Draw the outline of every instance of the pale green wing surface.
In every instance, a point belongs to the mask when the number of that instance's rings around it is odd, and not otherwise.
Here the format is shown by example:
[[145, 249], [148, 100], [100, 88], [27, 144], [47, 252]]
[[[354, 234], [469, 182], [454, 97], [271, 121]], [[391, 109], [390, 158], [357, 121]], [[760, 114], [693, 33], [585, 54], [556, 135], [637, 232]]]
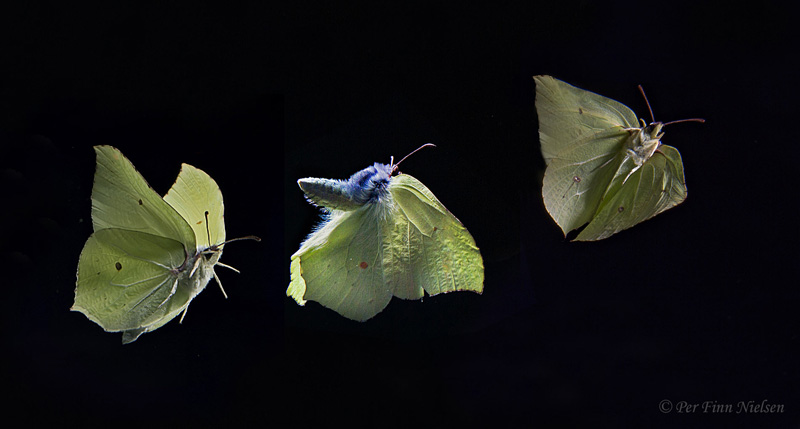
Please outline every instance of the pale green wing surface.
[[97, 164], [92, 195], [92, 216], [94, 231], [110, 228], [118, 228], [146, 233], [168, 238], [183, 243], [187, 249], [196, 249], [195, 236], [187, 222], [149, 186], [127, 158], [118, 150], [110, 146], [95, 146]]
[[[205, 248], [225, 241], [224, 212], [223, 198], [218, 185], [210, 176], [200, 169], [187, 164], [182, 164], [181, 172], [173, 185], [163, 199], [178, 212], [183, 219], [187, 222], [194, 232], [198, 246]], [[206, 228], [206, 211], [208, 215], [208, 232]]]
[[584, 139], [561, 151], [557, 158], [552, 159], [545, 173], [542, 194], [546, 209], [561, 228], [564, 234], [585, 224], [591, 220], [620, 164], [624, 158], [623, 147], [630, 134], [625, 130], [613, 129]]
[[618, 129], [638, 127], [638, 120], [634, 112], [626, 106], [616, 101], [588, 91], [580, 89], [550, 76], [533, 76], [536, 83], [536, 109], [538, 114], [541, 148], [544, 159], [549, 164], [552, 159], [560, 157], [561, 152], [580, 142], [590, 141], [598, 134], [606, 132], [614, 126]]
[[679, 152], [671, 146], [661, 145], [658, 151], [623, 183], [613, 183], [597, 212], [592, 220], [575, 239], [581, 241], [600, 240], [637, 224], [681, 203], [687, 197], [682, 162]]
[[465, 290], [481, 293], [483, 289], [484, 269], [482, 258], [473, 238], [459, 220], [448, 211], [426, 186], [410, 175], [402, 174], [392, 178], [389, 189], [397, 211], [393, 216], [394, 222], [384, 261], [384, 267], [395, 296], [406, 299], [418, 299], [422, 297], [422, 288], [430, 295]]
[[172, 319], [191, 299], [191, 290], [178, 282], [178, 270], [187, 262], [183, 244], [172, 239], [139, 232], [110, 228], [95, 232], [87, 241], [80, 257], [75, 302], [71, 310], [80, 311], [107, 331], [152, 330]]
[[385, 308], [392, 296], [392, 291], [384, 278], [384, 252], [383, 243], [386, 232], [380, 222], [379, 204], [368, 204], [354, 211], [333, 211], [330, 221], [313, 233], [292, 257], [291, 266], [291, 283], [286, 293], [303, 306], [306, 300], [316, 301], [350, 319], [364, 321], [374, 316]]

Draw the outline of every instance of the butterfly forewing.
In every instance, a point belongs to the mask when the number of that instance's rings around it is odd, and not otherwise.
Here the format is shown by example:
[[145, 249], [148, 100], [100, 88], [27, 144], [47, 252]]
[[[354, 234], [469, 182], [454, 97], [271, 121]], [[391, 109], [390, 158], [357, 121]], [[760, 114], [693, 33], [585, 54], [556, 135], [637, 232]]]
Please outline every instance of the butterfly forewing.
[[107, 228], [116, 228], [147, 233], [172, 239], [185, 244], [192, 250], [195, 246], [194, 234], [185, 220], [151, 188], [128, 159], [124, 157], [120, 151], [110, 146], [96, 146], [97, 164], [92, 195], [92, 219], [95, 232]]
[[[176, 181], [163, 199], [178, 212], [193, 230], [199, 248], [204, 248], [224, 242], [226, 238], [224, 222], [224, 207], [222, 195], [218, 185], [209, 175], [199, 169], [184, 163]], [[206, 225], [206, 218], [208, 222], [208, 229]]]
[[409, 261], [409, 265], [403, 268], [412, 273], [413, 285], [405, 284], [398, 284], [395, 289], [421, 287], [430, 295], [455, 291], [472, 291], [481, 293], [483, 289], [483, 260], [473, 238], [459, 220], [446, 209], [426, 186], [411, 176], [403, 174], [394, 178], [390, 190], [396, 204], [401, 212], [399, 218], [404, 220], [391, 243], [400, 252], [407, 252], [407, 255], [399, 260]]
[[638, 127], [638, 121], [634, 112], [626, 106], [609, 98], [580, 89], [549, 76], [535, 76], [536, 86], [536, 107], [539, 119], [539, 131], [542, 153], [548, 164], [551, 159], [558, 157], [560, 152], [581, 141], [586, 141], [587, 137], [607, 131], [612, 127], [623, 128]]

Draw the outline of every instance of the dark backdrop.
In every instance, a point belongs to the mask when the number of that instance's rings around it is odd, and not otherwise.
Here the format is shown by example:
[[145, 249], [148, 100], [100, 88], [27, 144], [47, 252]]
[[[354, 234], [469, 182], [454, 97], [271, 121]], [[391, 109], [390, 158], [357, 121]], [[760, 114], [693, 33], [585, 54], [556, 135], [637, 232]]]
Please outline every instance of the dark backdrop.
[[[29, 419], [95, 424], [218, 425], [229, 423], [339, 423], [564, 427], [608, 425], [790, 427], [800, 420], [798, 384], [796, 195], [793, 147], [794, 38], [792, 13], [776, 3], [682, 2], [659, 5], [567, 1], [475, 6], [338, 4], [132, 7], [26, 6], [3, 10], [0, 133], [2, 140], [2, 257], [6, 288], [2, 301], [2, 383], [13, 410]], [[423, 181], [470, 230], [482, 252], [487, 273], [484, 294], [456, 293], [410, 302], [394, 299], [382, 313], [366, 323], [351, 322], [312, 302], [301, 308], [283, 294], [289, 281], [289, 258], [320, 217], [294, 183], [303, 176], [343, 178], [373, 163], [398, 159], [427, 141], [438, 145], [409, 157], [401, 169]], [[221, 270], [229, 300], [213, 284], [193, 302], [183, 325], [175, 321], [123, 348], [119, 334], [107, 334], [79, 313], [71, 312], [78, 255], [91, 230], [90, 199], [96, 144], [112, 144], [123, 151], [158, 193], [167, 192], [184, 161], [205, 170], [219, 183], [225, 199], [228, 237], [259, 234], [262, 243], [244, 242], [226, 247], [223, 261], [242, 270], [241, 275]], [[648, 119], [637, 85], [644, 85], [658, 121], [704, 116], [706, 123], [669, 126], [664, 141], [682, 152], [690, 196], [682, 205], [599, 243], [570, 243], [543, 209], [540, 192], [544, 165], [539, 153], [532, 75], [547, 74], [620, 101]], [[783, 405], [783, 413], [736, 414], [739, 401]], [[702, 412], [704, 404], [733, 405], [733, 412]], [[678, 413], [681, 403], [700, 404], [693, 412]]]

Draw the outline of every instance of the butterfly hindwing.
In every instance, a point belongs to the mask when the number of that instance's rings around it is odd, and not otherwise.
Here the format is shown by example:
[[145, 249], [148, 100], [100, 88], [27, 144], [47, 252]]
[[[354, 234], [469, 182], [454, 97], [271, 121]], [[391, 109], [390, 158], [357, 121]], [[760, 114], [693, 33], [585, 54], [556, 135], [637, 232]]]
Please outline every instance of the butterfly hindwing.
[[628, 136], [628, 132], [615, 130], [606, 132], [583, 140], [563, 150], [550, 162], [544, 176], [542, 196], [547, 210], [565, 234], [585, 224], [591, 220], [597, 207], [607, 190], [606, 186], [614, 176], [623, 156], [620, 152]]
[[654, 154], [647, 162], [617, 187], [613, 181], [606, 198], [589, 224], [577, 235], [576, 240], [597, 240], [606, 238], [620, 231], [642, 222], [682, 202], [686, 197], [686, 189], [683, 180], [684, 175], [680, 155], [676, 149], [670, 146], [662, 145], [659, 153]]
[[376, 205], [365, 205], [356, 210], [332, 212], [330, 220], [316, 230], [292, 257], [292, 282], [286, 294], [306, 300], [315, 301], [351, 319], [361, 321], [369, 319], [384, 309], [392, 297], [392, 292], [384, 277], [384, 237], [386, 233], [385, 225], [376, 211], [381, 209]]
[[188, 302], [184, 287], [179, 287], [179, 277], [175, 271], [185, 264], [187, 256], [181, 243], [171, 239], [141, 232], [124, 230], [117, 228], [108, 228], [96, 232], [88, 239], [80, 257], [75, 302], [72, 309], [83, 313], [107, 331], [123, 331], [149, 327], [172, 312], [178, 311]]

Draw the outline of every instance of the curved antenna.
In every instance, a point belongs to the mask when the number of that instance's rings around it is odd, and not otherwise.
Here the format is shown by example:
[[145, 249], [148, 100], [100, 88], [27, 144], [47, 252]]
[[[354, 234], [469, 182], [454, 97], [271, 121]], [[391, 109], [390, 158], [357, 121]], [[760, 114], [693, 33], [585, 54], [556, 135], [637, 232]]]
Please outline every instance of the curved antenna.
[[[705, 120], [701, 118], [691, 118], [689, 119], [684, 119], [672, 121], [662, 124], [664, 126], [677, 123], [686, 122], [699, 122], [704, 124]], [[648, 100], [643, 89], [642, 85], [638, 85], [638, 88], [644, 98], [651, 116], [652, 122], [655, 123], [654, 115]]]
[[400, 163], [401, 163], [410, 156], [420, 150], [426, 147], [436, 147], [434, 144], [430, 143], [426, 143], [416, 149], [408, 154], [395, 164], [393, 161], [393, 156], [390, 161], [390, 165], [392, 166], [392, 172], [396, 171]]
[[254, 235], [247, 235], [249, 236], [240, 237], [227, 240], [214, 246], [216, 248], [223, 246], [228, 243], [236, 241], [247, 240], [253, 240], [259, 242], [262, 240], [258, 237]]
[[210, 245], [210, 234], [209, 225], [208, 221], [209, 211], [205, 211], [206, 228], [207, 232], [208, 248], [206, 249], [215, 251], [219, 248], [230, 242], [238, 241], [243, 240], [254, 240], [260, 243], [261, 239], [253, 234], [248, 236], [231, 239], [215, 245]]
[[652, 122], [655, 122], [654, 115], [648, 100], [644, 91], [642, 85], [638, 85], [638, 89], [639, 89], [645, 101], [648, 108], [649, 112], [650, 113]]
[[688, 119], [684, 119], [671, 121], [663, 124], [663, 126], [664, 126], [677, 123], [686, 122], [697, 122], [704, 123], [706, 119], [698, 118], [692, 118]]

